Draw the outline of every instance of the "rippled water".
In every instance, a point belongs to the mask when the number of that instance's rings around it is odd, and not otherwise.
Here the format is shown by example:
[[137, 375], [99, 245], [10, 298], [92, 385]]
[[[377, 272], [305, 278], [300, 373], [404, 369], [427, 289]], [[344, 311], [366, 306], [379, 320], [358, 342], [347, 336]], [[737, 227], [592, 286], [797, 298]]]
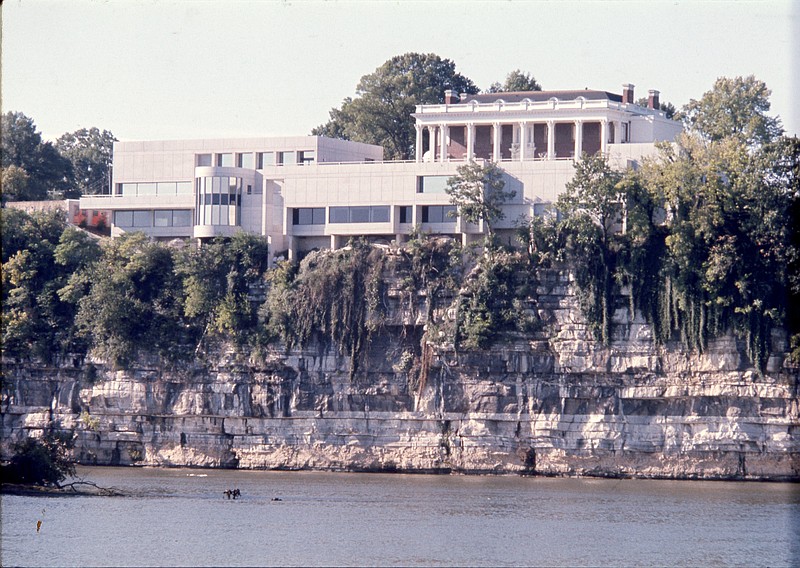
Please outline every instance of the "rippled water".
[[[79, 474], [104, 486], [115, 486], [132, 494], [128, 497], [50, 497], [2, 496], [2, 565], [93, 565], [409, 565], [714, 566], [797, 566], [800, 562], [800, 486], [790, 484], [480, 477], [287, 472], [219, 471], [176, 469], [80, 468]], [[226, 500], [222, 491], [239, 487], [242, 499]], [[44, 521], [37, 534], [36, 520]]]

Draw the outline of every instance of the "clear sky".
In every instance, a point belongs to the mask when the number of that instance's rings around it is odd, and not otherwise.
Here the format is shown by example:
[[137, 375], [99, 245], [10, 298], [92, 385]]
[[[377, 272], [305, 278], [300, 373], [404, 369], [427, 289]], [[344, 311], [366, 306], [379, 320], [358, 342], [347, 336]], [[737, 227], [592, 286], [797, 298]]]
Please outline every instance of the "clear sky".
[[392, 56], [408, 52], [432, 52], [455, 61], [457, 70], [484, 89], [516, 68], [533, 74], [545, 89], [590, 88], [621, 92], [621, 83], [634, 83], [637, 99], [653, 88], [661, 90], [661, 99], [679, 107], [710, 89], [718, 76], [756, 75], [772, 89], [772, 114], [779, 115], [788, 133], [800, 135], [800, 1], [584, 1], [464, 0], [454, 1], [248, 0], [5, 0], [2, 4], [2, 111], [20, 111], [32, 118], [47, 140], [86, 126], [111, 130], [120, 140], [303, 135], [328, 119], [328, 110], [355, 93], [356, 82]]

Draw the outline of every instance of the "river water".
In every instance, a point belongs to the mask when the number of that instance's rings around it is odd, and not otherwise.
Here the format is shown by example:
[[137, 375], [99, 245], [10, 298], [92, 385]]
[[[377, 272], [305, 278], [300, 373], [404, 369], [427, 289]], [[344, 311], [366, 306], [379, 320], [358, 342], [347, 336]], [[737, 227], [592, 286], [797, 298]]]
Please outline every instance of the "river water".
[[[508, 566], [512, 565], [583, 566], [800, 566], [800, 486], [793, 484], [413, 475], [128, 468], [79, 468], [79, 475], [102, 486], [113, 486], [128, 492], [128, 497], [56, 497], [2, 496], [2, 566], [334, 565], [339, 566]], [[222, 491], [239, 487], [242, 498], [228, 501]]]

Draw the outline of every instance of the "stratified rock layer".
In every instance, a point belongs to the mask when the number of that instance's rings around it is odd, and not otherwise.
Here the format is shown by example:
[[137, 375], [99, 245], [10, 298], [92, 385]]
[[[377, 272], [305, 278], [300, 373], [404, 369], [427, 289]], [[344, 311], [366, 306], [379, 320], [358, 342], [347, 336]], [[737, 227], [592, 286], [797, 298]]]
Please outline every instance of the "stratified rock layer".
[[322, 350], [271, 351], [257, 361], [237, 352], [216, 352], [211, 364], [168, 372], [143, 361], [134, 368], [112, 372], [100, 362], [78, 368], [6, 363], [2, 387], [3, 450], [6, 456], [12, 442], [40, 431], [52, 420], [77, 431], [75, 455], [83, 463], [173, 466], [531, 474], [746, 479], [800, 479], [800, 412], [798, 370], [789, 366], [783, 352], [785, 338], [775, 332], [767, 372], [761, 376], [750, 365], [732, 335], [711, 342], [703, 354], [686, 353], [676, 345], [654, 346], [649, 326], [619, 309], [612, 346], [604, 347], [593, 340], [565, 280], [541, 292], [540, 315], [548, 324], [542, 333], [509, 337], [482, 352], [456, 352], [450, 347], [432, 347], [422, 352], [427, 372], [412, 380], [400, 360], [409, 353], [407, 339], [398, 324], [373, 340], [358, 370], [351, 374], [350, 359]]

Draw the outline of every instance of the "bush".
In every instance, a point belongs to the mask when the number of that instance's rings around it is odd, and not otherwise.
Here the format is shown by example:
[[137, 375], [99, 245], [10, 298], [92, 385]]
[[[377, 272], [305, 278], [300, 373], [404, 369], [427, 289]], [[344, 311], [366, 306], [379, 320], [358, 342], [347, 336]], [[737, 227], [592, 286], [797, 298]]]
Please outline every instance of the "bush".
[[56, 486], [68, 476], [75, 476], [75, 466], [68, 456], [69, 452], [74, 444], [73, 432], [48, 432], [42, 439], [30, 438], [14, 445], [15, 454], [11, 459], [9, 464], [3, 468], [2, 479], [4, 483], [15, 483], [33, 485]]

